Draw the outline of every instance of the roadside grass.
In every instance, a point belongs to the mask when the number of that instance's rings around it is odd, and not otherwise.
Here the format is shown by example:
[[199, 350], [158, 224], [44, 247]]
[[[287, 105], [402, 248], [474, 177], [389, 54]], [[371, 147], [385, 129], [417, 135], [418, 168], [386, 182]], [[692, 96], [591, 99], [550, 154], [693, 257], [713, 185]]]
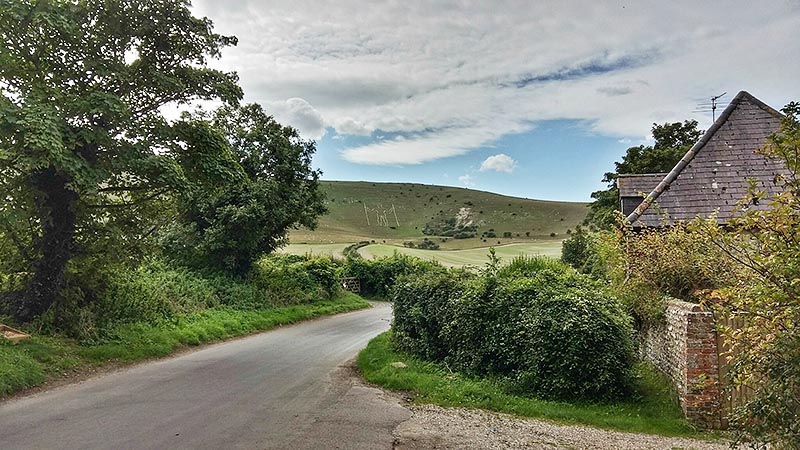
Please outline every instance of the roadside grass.
[[0, 398], [20, 391], [38, 386], [48, 381], [84, 372], [95, 368], [113, 364], [126, 364], [146, 359], [166, 356], [179, 349], [271, 329], [277, 326], [291, 324], [300, 321], [369, 307], [369, 303], [357, 295], [350, 293], [345, 293], [336, 299], [299, 305], [258, 310], [240, 310], [220, 307], [204, 310], [156, 325], [142, 323], [121, 325], [109, 332], [106, 338], [94, 343], [81, 343], [67, 338], [37, 335], [14, 345], [0, 338]]
[[[637, 367], [637, 381], [634, 394], [629, 400], [615, 404], [577, 404], [543, 400], [510, 394], [503, 388], [502, 383], [486, 379], [474, 379], [450, 372], [446, 366], [417, 359], [397, 352], [391, 348], [391, 331], [375, 337], [358, 356], [357, 365], [368, 381], [389, 389], [410, 392], [416, 395], [415, 401], [436, 404], [447, 407], [460, 407], [477, 408], [513, 414], [518, 416], [539, 418], [565, 424], [578, 424], [620, 431], [706, 439], [717, 439], [719, 434], [698, 431], [685, 421], [666, 380], [656, 370], [644, 365]], [[406, 363], [407, 368], [396, 368], [392, 366], [393, 361]]]

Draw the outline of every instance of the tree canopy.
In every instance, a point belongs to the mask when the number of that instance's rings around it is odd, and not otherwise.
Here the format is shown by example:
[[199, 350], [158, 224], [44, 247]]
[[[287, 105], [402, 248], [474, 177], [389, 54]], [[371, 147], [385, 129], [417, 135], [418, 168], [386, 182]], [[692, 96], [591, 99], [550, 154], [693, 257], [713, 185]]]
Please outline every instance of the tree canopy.
[[[220, 206], [240, 202], [263, 210], [262, 218], [279, 210], [275, 201], [295, 209], [294, 214], [280, 216], [264, 233], [276, 232], [276, 237], [255, 239], [254, 249], [269, 250], [285, 235], [280, 230], [295, 221], [311, 225], [320, 208], [300, 208], [299, 201], [319, 202], [313, 186], [318, 174], [308, 169], [314, 144], [301, 142], [294, 131], [270, 122], [259, 108], [234, 109], [243, 95], [236, 74], [208, 68], [208, 61], [219, 56], [222, 48], [236, 44], [236, 38], [215, 33], [210, 20], [192, 16], [189, 1], [135, 0], [0, 0], [0, 194], [6, 200], [0, 208], [0, 229], [5, 273], [16, 273], [20, 281], [5, 299], [17, 320], [26, 321], [41, 314], [61, 297], [74, 264], [100, 256], [105, 262], [144, 253], [155, 234], [182, 212], [174, 204], [222, 208], [213, 212], [212, 227], [198, 227], [199, 233], [240, 233], [238, 218], [221, 218], [233, 211]], [[211, 100], [228, 106], [216, 118], [188, 115], [171, 121], [163, 111], [200, 100]], [[272, 187], [289, 180], [293, 174], [308, 180], [286, 188], [298, 188], [297, 194]], [[264, 123], [234, 124], [249, 113]], [[249, 134], [271, 137], [259, 141]], [[269, 197], [272, 203], [256, 205]]]
[[619, 174], [640, 174], [666, 172], [670, 171], [680, 159], [702, 135], [702, 131], [697, 129], [698, 122], [694, 120], [688, 120], [683, 122], [666, 123], [662, 125], [654, 124], [651, 130], [655, 143], [651, 146], [640, 145], [628, 148], [621, 161], [615, 162], [615, 171], [605, 173], [602, 181], [609, 184], [607, 189], [593, 192], [590, 196], [595, 200], [590, 205], [590, 210], [584, 223], [600, 229], [608, 229], [612, 227], [615, 221], [620, 202], [618, 189], [616, 183]]
[[216, 268], [239, 274], [245, 273], [257, 257], [284, 244], [288, 228], [297, 225], [315, 228], [317, 216], [325, 212], [324, 199], [318, 183], [320, 172], [311, 169], [311, 158], [315, 150], [315, 142], [302, 140], [294, 129], [280, 125], [256, 103], [240, 107], [222, 107], [212, 114], [198, 113], [196, 117], [208, 121], [223, 134], [245, 175], [239, 182], [209, 189], [201, 185], [185, 191], [181, 196], [181, 211], [179, 225], [168, 234], [167, 247], [172, 254], [193, 265]]

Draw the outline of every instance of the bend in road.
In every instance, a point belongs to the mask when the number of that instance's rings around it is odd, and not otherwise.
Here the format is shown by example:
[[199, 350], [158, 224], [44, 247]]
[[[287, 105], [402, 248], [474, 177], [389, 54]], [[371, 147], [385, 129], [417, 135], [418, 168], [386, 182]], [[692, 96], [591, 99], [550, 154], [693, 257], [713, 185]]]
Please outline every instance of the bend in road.
[[[385, 303], [375, 303], [373, 308], [303, 323], [212, 346], [173, 358], [161, 360], [9, 402], [0, 405], [0, 449], [213, 449], [314, 448], [316, 440], [339, 443], [338, 448], [391, 448], [391, 428], [408, 416], [403, 408], [376, 400], [377, 394], [363, 387], [333, 386], [331, 380], [340, 364], [354, 356], [373, 337], [389, 328], [392, 307]], [[350, 435], [340, 437], [332, 435], [338, 428]]]

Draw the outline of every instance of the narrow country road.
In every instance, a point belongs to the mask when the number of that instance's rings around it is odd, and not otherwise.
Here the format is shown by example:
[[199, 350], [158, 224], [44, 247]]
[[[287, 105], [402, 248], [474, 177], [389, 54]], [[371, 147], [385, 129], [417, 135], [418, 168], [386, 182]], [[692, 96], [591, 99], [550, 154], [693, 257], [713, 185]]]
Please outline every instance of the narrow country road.
[[380, 398], [380, 391], [346, 382], [344, 362], [353, 357], [374, 336], [388, 329], [392, 308], [386, 303], [376, 303], [373, 308], [299, 324], [212, 346], [176, 357], [149, 363], [5, 403], [0, 404], [0, 449], [20, 449], [302, 449], [306, 448], [389, 449], [392, 444], [392, 429], [410, 415], [405, 409]]

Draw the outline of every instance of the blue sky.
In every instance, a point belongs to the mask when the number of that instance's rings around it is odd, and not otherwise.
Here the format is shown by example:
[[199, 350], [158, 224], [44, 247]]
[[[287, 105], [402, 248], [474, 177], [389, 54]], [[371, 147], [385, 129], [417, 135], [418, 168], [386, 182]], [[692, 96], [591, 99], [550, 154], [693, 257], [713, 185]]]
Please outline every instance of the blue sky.
[[588, 201], [591, 191], [603, 188], [601, 177], [630, 146], [648, 142], [651, 124], [696, 119], [704, 130], [711, 124], [710, 113], [695, 111], [713, 95], [728, 92], [722, 103], [744, 89], [776, 108], [800, 97], [800, 38], [800, 1], [761, 2], [731, 0], [721, 9], [718, 2], [658, 1], [547, 1], [499, 0], [491, 2], [445, 1], [396, 1], [233, 0], [222, 2], [203, 0], [195, 4], [196, 13], [210, 17], [219, 33], [237, 35], [239, 43], [210, 64], [239, 74], [247, 102], [259, 102], [282, 123], [296, 127], [304, 138], [317, 140], [318, 153], [314, 160], [326, 179], [415, 182], [461, 186], [531, 198]]
[[[340, 180], [401, 181], [464, 187], [529, 198], [578, 201], [589, 201], [589, 193], [605, 186], [600, 181], [604, 172], [613, 168], [613, 163], [630, 143], [621, 143], [615, 138], [600, 136], [587, 131], [586, 124], [570, 120], [553, 120], [540, 123], [531, 131], [505, 136], [493, 145], [447, 159], [445, 163], [406, 165], [366, 165], [350, 162], [340, 157], [343, 150], [373, 142], [375, 137], [345, 137], [335, 139], [331, 129], [317, 143], [318, 151], [313, 163], [324, 170], [324, 179]], [[504, 154], [515, 160], [516, 166], [511, 173], [479, 169], [488, 156]], [[388, 134], [377, 134], [385, 139], [390, 138]]]

